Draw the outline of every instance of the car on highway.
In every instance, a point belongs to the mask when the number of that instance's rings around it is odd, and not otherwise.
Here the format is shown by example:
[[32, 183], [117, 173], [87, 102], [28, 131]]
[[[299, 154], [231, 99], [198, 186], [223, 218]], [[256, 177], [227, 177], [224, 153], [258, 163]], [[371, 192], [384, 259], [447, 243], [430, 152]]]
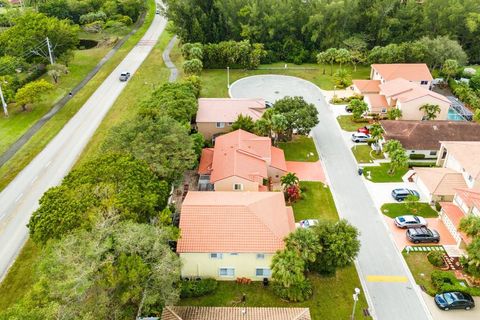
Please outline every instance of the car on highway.
[[422, 227], [426, 227], [427, 226], [427, 222], [425, 218], [419, 216], [411, 215], [406, 215], [402, 216], [399, 216], [394, 219], [394, 222], [397, 227], [405, 229], [406, 228]]
[[370, 130], [372, 126], [365, 126], [360, 128], [359, 129], [358, 127], [357, 132], [366, 134], [370, 134]]
[[410, 195], [416, 196], [419, 200], [420, 199], [420, 195], [416, 190], [405, 188], [396, 188], [398, 189], [393, 189], [391, 193], [392, 197], [397, 201], [400, 202], [404, 200]]
[[437, 306], [442, 310], [447, 311], [453, 309], [462, 309], [469, 310], [475, 307], [475, 303], [471, 295], [466, 293], [457, 292], [447, 292], [436, 294], [434, 300]]
[[415, 244], [420, 243], [438, 243], [440, 240], [440, 234], [435, 230], [424, 227], [420, 227], [418, 228], [409, 228], [406, 232], [406, 236], [409, 241], [415, 243]]
[[123, 82], [127, 81], [130, 77], [130, 73], [128, 72], [121, 72], [119, 79], [122, 83]]
[[308, 219], [306, 220], [302, 220], [295, 224], [296, 226], [296, 228], [308, 228], [318, 224], [318, 220], [316, 219]]
[[351, 137], [352, 141], [356, 143], [362, 142], [366, 142], [370, 139], [370, 135], [362, 133], [356, 132], [357, 133], [353, 133]]

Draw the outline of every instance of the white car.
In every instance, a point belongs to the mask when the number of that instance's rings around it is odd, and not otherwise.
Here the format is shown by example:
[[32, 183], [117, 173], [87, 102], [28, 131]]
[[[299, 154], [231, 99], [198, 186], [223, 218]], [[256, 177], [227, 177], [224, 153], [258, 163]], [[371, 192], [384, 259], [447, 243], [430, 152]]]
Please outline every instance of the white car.
[[318, 220], [316, 219], [309, 219], [307, 220], [302, 220], [295, 224], [296, 226], [296, 228], [308, 228], [318, 224]]
[[394, 219], [394, 222], [397, 227], [405, 229], [408, 228], [412, 228], [425, 227], [427, 226], [427, 222], [425, 218], [419, 216], [411, 215], [406, 215], [402, 216], [399, 216]]
[[370, 139], [370, 136], [371, 135], [360, 132], [356, 132], [352, 134], [351, 138], [353, 142], [357, 143], [362, 142], [368, 142], [366, 141]]

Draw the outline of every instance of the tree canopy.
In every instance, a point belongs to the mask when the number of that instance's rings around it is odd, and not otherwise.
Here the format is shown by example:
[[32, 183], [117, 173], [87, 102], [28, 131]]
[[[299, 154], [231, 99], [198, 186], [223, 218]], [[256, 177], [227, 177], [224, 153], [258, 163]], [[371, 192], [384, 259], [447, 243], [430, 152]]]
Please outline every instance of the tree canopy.
[[273, 114], [280, 114], [285, 117], [286, 133], [288, 138], [291, 139], [293, 133], [295, 132], [302, 135], [306, 135], [310, 133], [311, 129], [318, 124], [318, 111], [314, 105], [306, 102], [302, 97], [290, 97], [286, 97], [276, 101], [272, 110]]

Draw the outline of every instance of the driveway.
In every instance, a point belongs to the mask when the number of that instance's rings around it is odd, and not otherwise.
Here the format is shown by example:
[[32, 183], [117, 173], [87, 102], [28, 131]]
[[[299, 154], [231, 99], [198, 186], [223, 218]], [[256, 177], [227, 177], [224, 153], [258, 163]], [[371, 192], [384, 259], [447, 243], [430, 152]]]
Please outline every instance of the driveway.
[[474, 297], [474, 302], [475, 300], [476, 307], [468, 311], [464, 310], [457, 310], [443, 311], [438, 308], [435, 303], [433, 297], [429, 296], [429, 295], [422, 291], [422, 295], [428, 308], [432, 315], [434, 320], [476, 320], [480, 319], [480, 297]]
[[292, 172], [296, 174], [300, 181], [318, 181], [322, 182], [326, 184], [326, 178], [320, 161], [314, 162], [286, 161], [287, 169], [288, 172]]
[[424, 194], [420, 190], [415, 183], [409, 182], [383, 183], [374, 183], [364, 178], [364, 183], [375, 205], [379, 209], [385, 203], [392, 203], [396, 202], [392, 197], [391, 192], [393, 189], [400, 188], [406, 188], [415, 190], [419, 192], [420, 196], [420, 202], [428, 202], [428, 197]]
[[384, 320], [417, 320], [432, 319], [419, 290], [403, 258], [397, 250], [394, 242], [389, 233], [382, 216], [375, 205], [361, 178], [356, 172], [357, 164], [353, 155], [344, 142], [340, 128], [320, 89], [310, 82], [294, 77], [270, 75], [245, 78], [233, 83], [230, 89], [230, 96], [237, 98], [262, 98], [273, 101], [285, 96], [303, 96], [306, 101], [315, 104], [319, 112], [320, 123], [312, 130], [312, 134], [326, 171], [337, 208], [341, 217], [346, 219], [358, 228], [361, 234], [360, 239], [362, 246], [356, 262], [357, 270], [374, 318]]
[[70, 170], [107, 113], [127, 84], [118, 80], [119, 73], [124, 70], [128, 70], [134, 77], [136, 71], [150, 52], [166, 26], [166, 21], [162, 15], [155, 15], [154, 19], [144, 36], [97, 89], [81, 108], [51, 141], [16, 177], [0, 194], [0, 280], [4, 277], [9, 267], [15, 260], [28, 236], [27, 224], [33, 211], [38, 208], [38, 199], [51, 187], [59, 184], [63, 178]]

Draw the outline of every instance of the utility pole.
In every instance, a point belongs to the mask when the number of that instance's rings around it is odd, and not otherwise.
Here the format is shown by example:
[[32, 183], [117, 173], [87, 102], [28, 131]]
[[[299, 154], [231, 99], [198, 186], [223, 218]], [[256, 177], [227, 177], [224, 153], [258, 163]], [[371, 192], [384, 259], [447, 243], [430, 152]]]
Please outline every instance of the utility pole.
[[53, 56], [52, 52], [50, 42], [48, 37], [46, 37], [46, 41], [49, 55], [50, 62], [53, 66], [54, 62]]
[[2, 90], [1, 83], [0, 86], [0, 97], [2, 105], [4, 111], [5, 117], [8, 117], [9, 116], [6, 102], [5, 101]]

